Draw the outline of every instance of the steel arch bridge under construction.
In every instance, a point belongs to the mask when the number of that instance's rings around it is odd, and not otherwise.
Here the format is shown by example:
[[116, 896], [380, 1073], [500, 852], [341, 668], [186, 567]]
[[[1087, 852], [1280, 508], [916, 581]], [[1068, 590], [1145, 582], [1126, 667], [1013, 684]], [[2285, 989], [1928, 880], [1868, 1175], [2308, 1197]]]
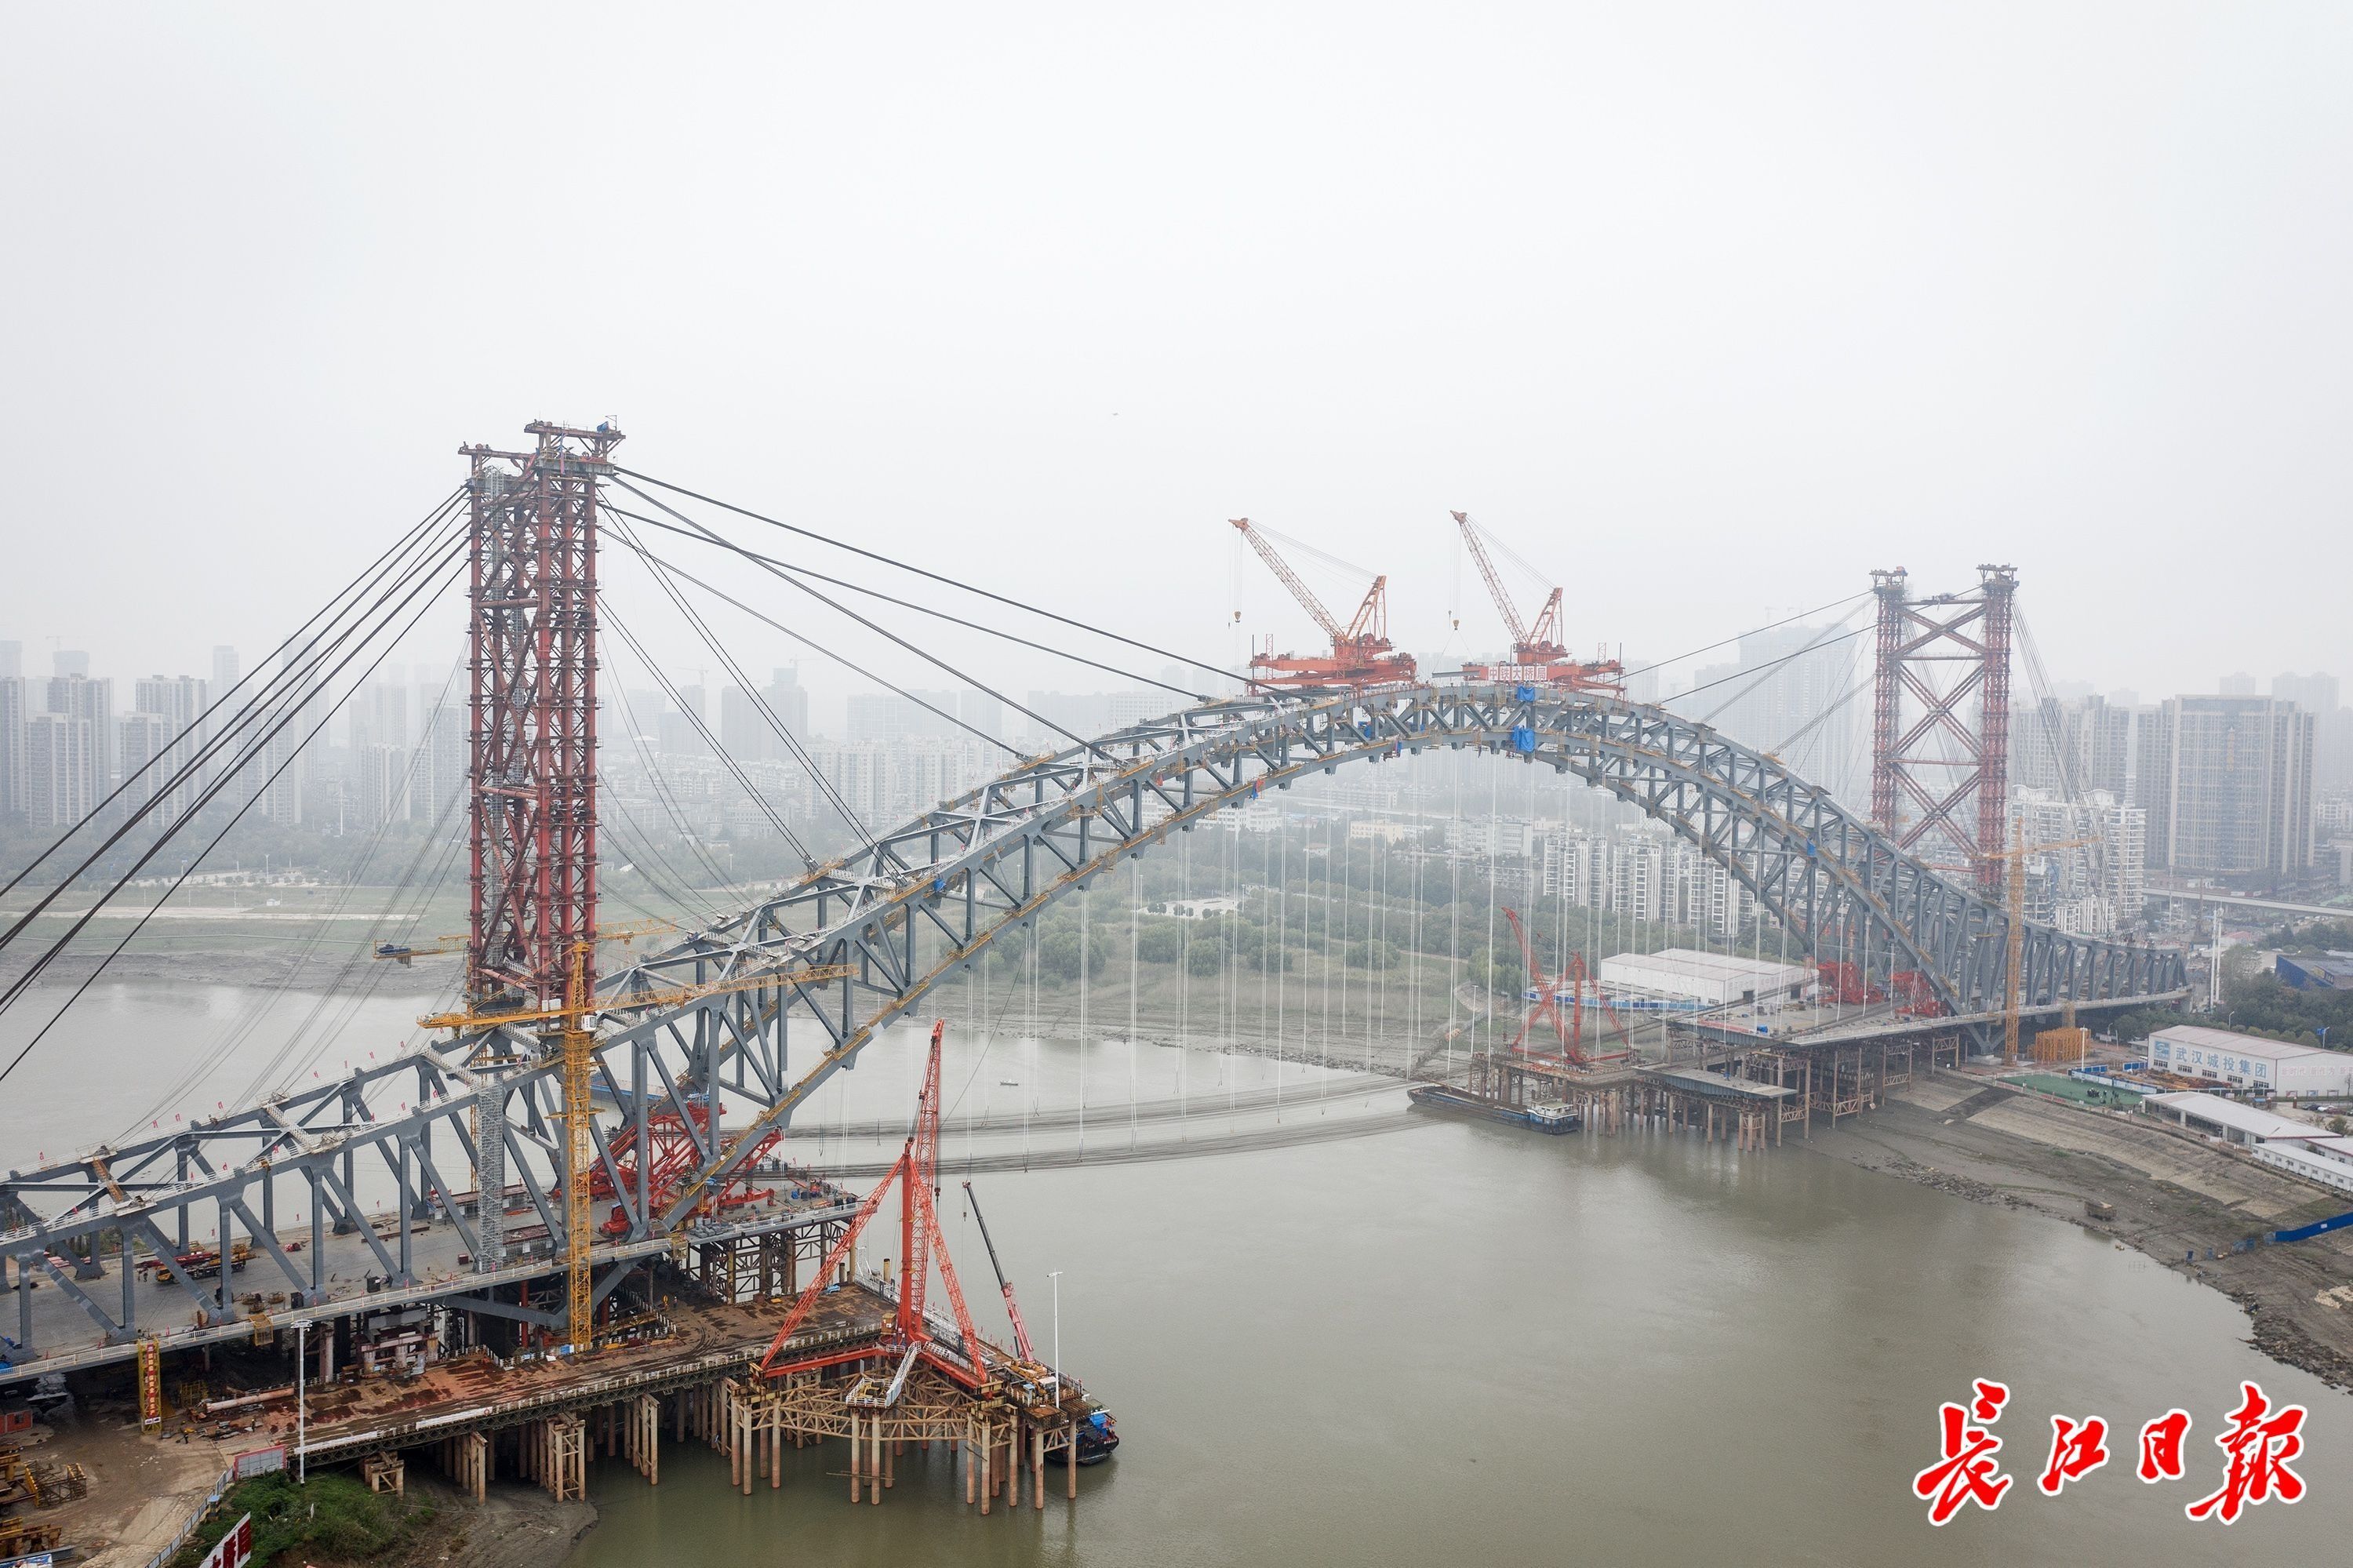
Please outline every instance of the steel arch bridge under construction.
[[[617, 1224], [596, 1240], [600, 1299], [635, 1259], [779, 1222], [694, 1217], [702, 1196], [732, 1180], [809, 1095], [932, 988], [1064, 895], [1226, 807], [1350, 762], [1374, 765], [1435, 749], [1472, 749], [1582, 779], [1664, 822], [1732, 875], [1809, 950], [1855, 964], [1874, 980], [1914, 969], [1956, 1015], [1998, 1010], [2007, 985], [2008, 925], [2003, 908], [1920, 861], [1776, 759], [1666, 711], [1599, 694], [1504, 684], [1434, 684], [1213, 701], [1026, 764], [868, 843], [751, 908], [605, 978], [597, 987], [596, 1086], [619, 1119], [596, 1130], [596, 1157], [617, 1198]], [[548, 1313], [469, 1292], [546, 1276], [550, 1265], [507, 1256], [495, 1202], [469, 1217], [449, 1171], [490, 1193], [517, 1179], [551, 1237], [564, 1235], [565, 1209], [545, 1172], [565, 1171], [559, 1060], [527, 1022], [481, 1027], [311, 1089], [0, 1180], [0, 1253], [16, 1277], [22, 1373], [130, 1355], [140, 1334], [127, 1262], [134, 1237], [195, 1307], [195, 1325], [174, 1345], [243, 1335], [227, 1268], [199, 1280], [175, 1264], [195, 1224], [216, 1228], [219, 1255], [241, 1239], [297, 1293], [280, 1323], [353, 1312], [353, 1297], [330, 1298], [323, 1234], [356, 1235], [378, 1266], [382, 1301], [448, 1295], [465, 1307], [544, 1323]], [[2022, 935], [2021, 993], [2028, 1006], [2141, 999], [2184, 984], [2179, 953], [2082, 938], [2034, 924]], [[747, 1128], [686, 1122], [696, 1167], [662, 1203], [638, 1160], [633, 1187], [613, 1152], [621, 1138], [644, 1150], [655, 1111], [717, 1089], [760, 1107]], [[38, 1272], [100, 1329], [100, 1349], [60, 1357], [34, 1343], [29, 1280]], [[446, 1214], [472, 1256], [471, 1276], [427, 1287], [411, 1264], [409, 1220]], [[273, 1216], [289, 1197], [307, 1204], [313, 1242], [306, 1259], [281, 1247]], [[120, 1233], [121, 1308], [110, 1311], [99, 1238]], [[394, 1232], [380, 1234], [363, 1211], [364, 1185], [393, 1193]]]

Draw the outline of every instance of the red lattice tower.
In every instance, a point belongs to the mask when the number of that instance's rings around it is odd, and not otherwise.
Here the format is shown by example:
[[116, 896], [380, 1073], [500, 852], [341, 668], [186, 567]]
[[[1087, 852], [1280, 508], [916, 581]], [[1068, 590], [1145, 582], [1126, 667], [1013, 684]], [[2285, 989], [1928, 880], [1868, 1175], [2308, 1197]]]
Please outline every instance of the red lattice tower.
[[459, 449], [470, 459], [471, 653], [470, 813], [472, 903], [468, 951], [469, 999], [474, 1005], [516, 1000], [543, 1008], [562, 1005], [575, 949], [595, 940], [596, 903], [596, 688], [597, 630], [596, 564], [601, 482], [621, 433], [608, 423], [591, 430], [534, 421], [535, 450], [509, 453], [476, 444]]
[[[1924, 846], [1928, 857], [1951, 869], [1970, 871], [1986, 892], [1997, 890], [2001, 863], [1987, 856], [2004, 848], [2007, 832], [2011, 632], [2017, 575], [2010, 566], [1979, 565], [1980, 582], [1973, 592], [1913, 600], [1904, 569], [1873, 572], [1877, 605], [1873, 734], [1872, 818], [1877, 826], [1905, 850]], [[1942, 683], [1936, 678], [1939, 665], [1953, 673]]]

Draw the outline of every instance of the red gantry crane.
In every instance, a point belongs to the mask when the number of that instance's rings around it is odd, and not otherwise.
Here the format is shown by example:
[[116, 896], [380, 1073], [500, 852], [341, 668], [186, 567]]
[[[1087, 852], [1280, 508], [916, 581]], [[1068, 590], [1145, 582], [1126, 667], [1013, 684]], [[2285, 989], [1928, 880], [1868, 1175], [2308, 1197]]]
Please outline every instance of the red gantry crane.
[[[1375, 576], [1352, 621], [1345, 629], [1271, 544], [1265, 531], [1253, 525], [1247, 517], [1229, 520], [1332, 641], [1330, 655], [1274, 654], [1271, 641], [1265, 652], [1254, 652], [1250, 661], [1251, 679], [1257, 685], [1294, 688], [1334, 686], [1355, 687], [1414, 681], [1418, 670], [1412, 655], [1393, 652], [1386, 629], [1386, 575]], [[1325, 557], [1351, 571], [1357, 570], [1333, 557]]]
[[[1623, 693], [1622, 662], [1604, 656], [1590, 662], [1577, 661], [1558, 640], [1563, 588], [1554, 585], [1532, 628], [1524, 621], [1487, 550], [1488, 535], [1462, 511], [1451, 513], [1514, 643], [1510, 663], [1468, 665], [1463, 673], [1472, 679], [1552, 686], [1618, 695]], [[1535, 576], [1534, 570], [1514, 556], [1515, 562]]]

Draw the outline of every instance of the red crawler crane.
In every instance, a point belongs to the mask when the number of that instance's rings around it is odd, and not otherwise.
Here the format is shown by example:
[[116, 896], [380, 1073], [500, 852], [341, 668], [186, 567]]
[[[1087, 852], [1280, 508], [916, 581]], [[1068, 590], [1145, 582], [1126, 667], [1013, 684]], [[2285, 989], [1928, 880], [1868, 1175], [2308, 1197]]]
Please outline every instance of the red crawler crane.
[[1386, 575], [1376, 576], [1350, 623], [1345, 629], [1248, 517], [1229, 520], [1332, 641], [1331, 655], [1274, 654], [1271, 650], [1253, 653], [1250, 662], [1251, 679], [1257, 685], [1279, 687], [1363, 686], [1414, 681], [1418, 670], [1412, 655], [1393, 652], [1386, 629]]
[[[914, 1128], [898, 1160], [870, 1193], [791, 1308], [763, 1359], [758, 1373], [771, 1380], [887, 1353], [913, 1353], [965, 1388], [979, 1391], [990, 1379], [981, 1355], [979, 1340], [941, 1234], [935, 1209], [940, 1118], [943, 1022], [935, 1022]], [[895, 1181], [900, 1186], [902, 1270], [894, 1320], [879, 1342], [787, 1358], [783, 1353]], [[960, 1353], [934, 1340], [924, 1307], [929, 1275], [934, 1259], [950, 1300], [961, 1341]]]
[[[712, 1107], [706, 1097], [689, 1097], [683, 1111], [674, 1102], [649, 1112], [646, 1122], [650, 1162], [645, 1175], [650, 1205], [654, 1213], [665, 1212], [676, 1198], [682, 1181], [703, 1164], [704, 1151], [713, 1144]], [[751, 1170], [782, 1137], [781, 1129], [768, 1130], [737, 1168], [738, 1173], [717, 1192], [701, 1199], [691, 1213], [699, 1217], [758, 1201], [759, 1194], [749, 1186]], [[613, 1166], [620, 1171], [619, 1192], [636, 1192], [641, 1159], [635, 1121], [627, 1121], [617, 1130], [607, 1145]], [[592, 1170], [589, 1191], [594, 1201], [608, 1202], [619, 1195], [605, 1164], [600, 1161]], [[607, 1236], [625, 1236], [629, 1226], [626, 1213], [617, 1204], [601, 1228]]]
[[[1606, 1054], [1589, 1054], [1584, 1047], [1586, 1000], [1590, 980], [1581, 955], [1573, 953], [1558, 975], [1548, 979], [1537, 965], [1530, 939], [1516, 911], [1507, 907], [1504, 912], [1523, 954], [1524, 967], [1536, 992], [1518, 1033], [1512, 1040], [1512, 1049], [1525, 1054], [1525, 1037], [1539, 1022], [1548, 1019], [1558, 1040], [1563, 1060], [1577, 1066], [1589, 1066], [1604, 1061], [1620, 1060], [1633, 1054], [1621, 1021], [1597, 985], [1592, 987], [1592, 1002], [1609, 1021], [1609, 1027], [1626, 1049]], [[1560, 1003], [1565, 991], [1569, 1001], [1569, 1013], [1564, 1018]]]
[[1462, 511], [1451, 513], [1514, 643], [1509, 663], [1467, 665], [1463, 673], [1475, 680], [1545, 685], [1617, 695], [1623, 692], [1622, 662], [1604, 657], [1589, 662], [1577, 661], [1558, 641], [1563, 588], [1554, 585], [1532, 628], [1524, 622], [1488, 552], [1484, 532]]

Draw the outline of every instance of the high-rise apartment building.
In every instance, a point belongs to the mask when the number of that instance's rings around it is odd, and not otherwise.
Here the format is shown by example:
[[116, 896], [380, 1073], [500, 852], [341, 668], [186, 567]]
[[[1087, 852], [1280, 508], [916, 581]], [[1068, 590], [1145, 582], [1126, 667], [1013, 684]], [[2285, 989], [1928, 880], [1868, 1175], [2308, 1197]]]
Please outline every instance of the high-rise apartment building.
[[145, 820], [152, 825], [163, 825], [185, 815], [195, 793], [185, 786], [167, 788], [166, 782], [174, 769], [176, 727], [159, 714], [135, 711], [120, 715], [115, 722], [115, 753], [120, 760], [121, 777], [126, 785], [111, 814], [119, 820], [137, 811], [161, 794], [164, 798], [159, 810]]
[[2011, 736], [2012, 778], [2021, 789], [2046, 791], [2060, 799], [2081, 799], [2092, 791], [2104, 791], [2121, 800], [2126, 795], [2131, 756], [2132, 714], [2130, 708], [2113, 705], [2095, 694], [2070, 702], [2049, 698], [2014, 717]]
[[374, 746], [388, 746], [406, 750], [408, 744], [407, 699], [408, 692], [405, 675], [398, 682], [376, 681], [364, 685], [354, 694], [348, 708], [351, 740], [354, 751]]
[[90, 812], [100, 797], [92, 786], [96, 774], [91, 757], [97, 749], [92, 722], [71, 715], [50, 712], [28, 716], [26, 726], [26, 816], [30, 827], [55, 830], [74, 826]]
[[2070, 845], [2038, 855], [2030, 863], [2030, 916], [2075, 934], [2102, 937], [2138, 921], [2145, 908], [2147, 847], [2147, 814], [2105, 789], [2079, 793], [2072, 800], [2047, 789], [2021, 789], [2017, 804], [2027, 844]]
[[0, 822], [21, 821], [26, 810], [26, 762], [27, 684], [20, 674], [0, 675]]
[[[280, 827], [300, 825], [304, 820], [303, 800], [307, 766], [303, 745], [323, 713], [320, 693], [313, 690], [305, 695], [290, 719], [269, 731], [255, 766], [248, 767], [242, 777], [251, 779], [250, 789], [261, 795], [258, 814]], [[291, 697], [294, 689], [290, 677], [282, 681], [280, 689]], [[281, 655], [281, 677], [291, 659]]]
[[453, 813], [452, 821], [463, 813], [466, 805], [460, 798], [470, 765], [467, 711], [462, 696], [453, 691], [447, 700], [423, 715], [417, 756], [411, 770], [407, 806], [411, 820], [430, 822], [439, 820], [445, 811]]
[[[153, 768], [154, 775], [139, 792], [140, 802], [163, 787], [164, 779], [185, 770], [201, 748], [204, 735], [200, 724], [207, 707], [209, 690], [206, 681], [191, 676], [157, 676], [135, 680], [133, 711], [118, 728], [117, 761], [121, 778], [135, 777], [131, 747], [135, 738], [143, 746], [146, 734], [126, 726], [131, 716], [150, 715], [162, 721], [166, 732], [161, 743], [162, 754], [142, 753], [139, 768]], [[194, 774], [170, 789], [164, 809], [166, 821], [185, 814], [202, 790], [202, 779]]]
[[806, 742], [809, 737], [809, 698], [807, 691], [798, 684], [797, 668], [786, 666], [773, 668], [771, 682], [765, 693], [770, 709], [791, 734]]
[[2279, 699], [2238, 695], [2170, 698], [2144, 718], [2136, 784], [2137, 804], [2147, 812], [2148, 862], [2179, 874], [2277, 878], [2299, 875], [2313, 863], [2315, 728], [2314, 715]]
[[346, 829], [369, 831], [389, 822], [404, 820], [408, 816], [408, 753], [405, 747], [377, 742], [355, 748], [344, 799]]
[[75, 677], [89, 678], [91, 656], [85, 651], [60, 650], [53, 653], [53, 674], [59, 678]]
[[[81, 673], [65, 673], [52, 677], [47, 683], [46, 712], [88, 725], [87, 738], [69, 747], [85, 773], [77, 797], [85, 800], [85, 812], [110, 791], [115, 775], [113, 751], [114, 734], [111, 678], [93, 680]], [[84, 666], [88, 656], [79, 655]]]

